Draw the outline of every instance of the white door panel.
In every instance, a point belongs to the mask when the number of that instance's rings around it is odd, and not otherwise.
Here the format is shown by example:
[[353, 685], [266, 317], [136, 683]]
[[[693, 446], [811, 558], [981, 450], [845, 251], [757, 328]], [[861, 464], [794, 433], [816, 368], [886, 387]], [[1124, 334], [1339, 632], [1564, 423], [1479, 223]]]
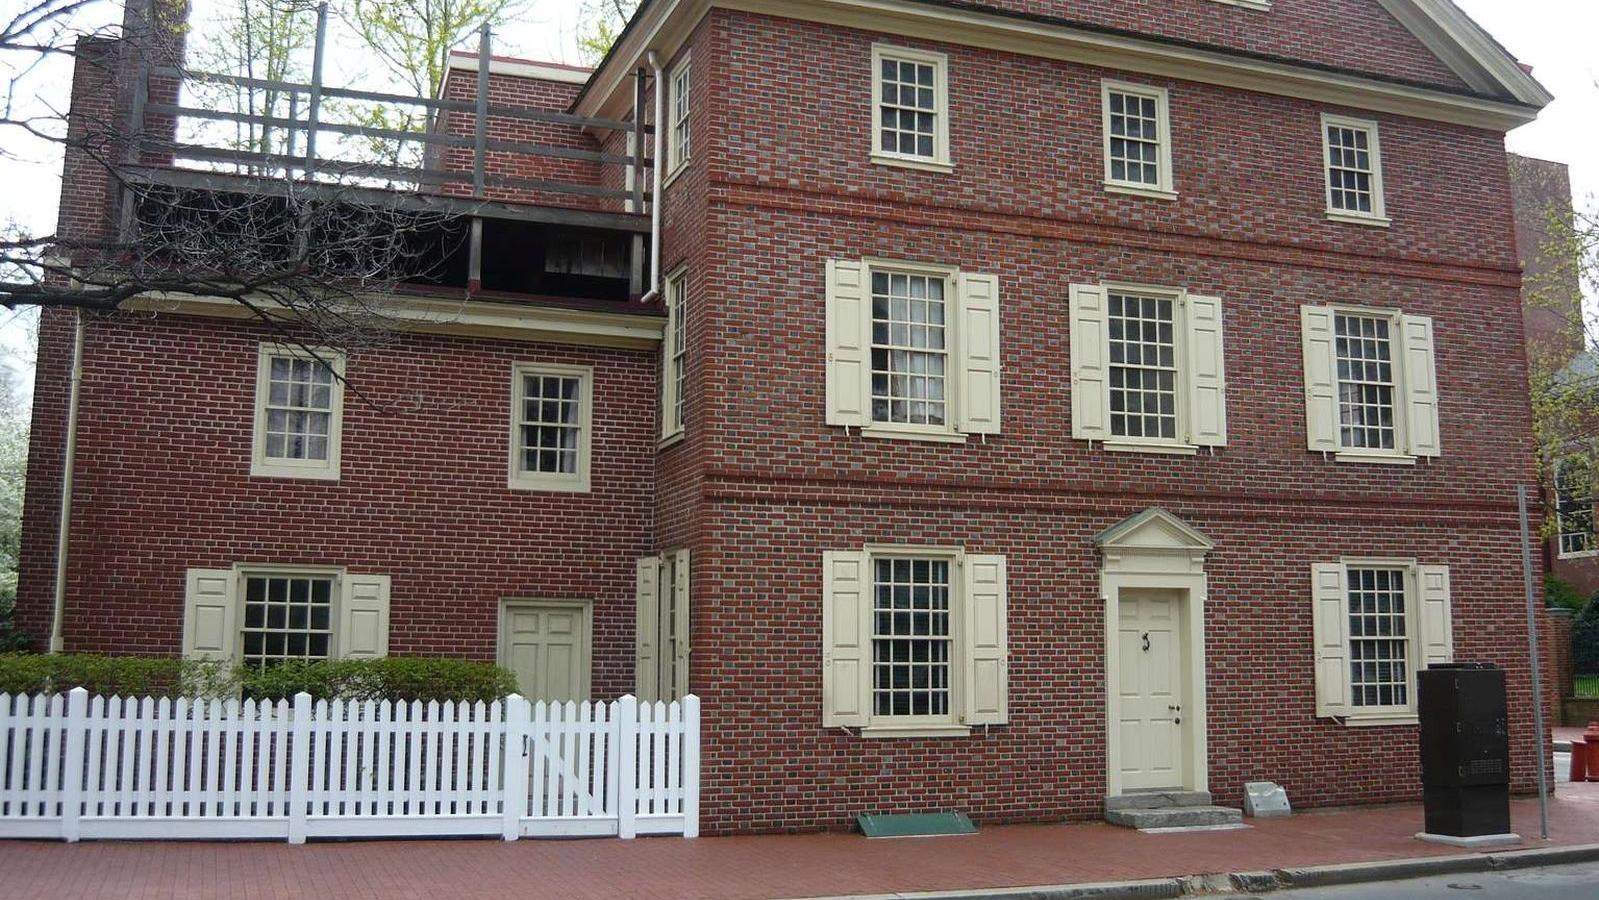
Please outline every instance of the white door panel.
[[586, 608], [575, 606], [520, 604], [507, 604], [502, 616], [501, 633], [501, 663], [515, 674], [520, 692], [531, 701], [582, 701], [588, 699], [590, 641]]
[[1182, 788], [1185, 780], [1183, 699], [1185, 695], [1181, 595], [1177, 592], [1123, 590], [1119, 599], [1118, 667], [1119, 721], [1121, 781], [1124, 789]]

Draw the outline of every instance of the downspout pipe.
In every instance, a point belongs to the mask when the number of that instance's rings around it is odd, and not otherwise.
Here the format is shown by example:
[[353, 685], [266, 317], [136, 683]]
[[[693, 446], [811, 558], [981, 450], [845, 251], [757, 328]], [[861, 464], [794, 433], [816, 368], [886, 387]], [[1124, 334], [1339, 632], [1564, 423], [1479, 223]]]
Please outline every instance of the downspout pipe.
[[661, 268], [662, 195], [664, 166], [664, 141], [666, 104], [664, 72], [658, 51], [652, 49], [648, 53], [648, 63], [654, 76], [654, 103], [655, 107], [652, 161], [653, 175], [651, 189], [652, 230], [651, 249], [651, 291], [660, 297], [663, 287], [661, 280]]
[[48, 649], [51, 654], [61, 653], [64, 648], [64, 621], [76, 446], [83, 366], [82, 362], [86, 323], [83, 311], [77, 310], [75, 316], [71, 377], [64, 449], [57, 539], [52, 621]]

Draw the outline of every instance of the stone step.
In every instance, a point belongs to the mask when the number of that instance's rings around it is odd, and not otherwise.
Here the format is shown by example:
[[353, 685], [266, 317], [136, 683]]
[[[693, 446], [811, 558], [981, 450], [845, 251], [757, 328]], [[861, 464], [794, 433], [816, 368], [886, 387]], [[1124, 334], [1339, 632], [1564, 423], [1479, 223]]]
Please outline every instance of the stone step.
[[1111, 824], [1133, 828], [1143, 831], [1155, 829], [1182, 828], [1242, 825], [1242, 812], [1237, 809], [1206, 805], [1202, 806], [1176, 806], [1161, 808], [1107, 810], [1105, 817]]
[[1203, 791], [1155, 790], [1136, 790], [1105, 799], [1105, 811], [1137, 809], [1155, 809], [1175, 807], [1209, 806], [1212, 802], [1212, 794]]

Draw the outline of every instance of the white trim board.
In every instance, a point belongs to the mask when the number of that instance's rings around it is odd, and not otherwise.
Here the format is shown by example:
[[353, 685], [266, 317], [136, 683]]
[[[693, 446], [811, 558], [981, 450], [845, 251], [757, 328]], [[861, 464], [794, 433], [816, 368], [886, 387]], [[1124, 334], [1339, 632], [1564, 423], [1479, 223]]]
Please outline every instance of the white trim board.
[[[586, 84], [592, 75], [593, 70], [529, 60], [510, 59], [501, 57], [490, 57], [490, 76], [497, 75], [535, 79], [570, 84]], [[480, 59], [475, 55], [463, 55], [453, 54], [449, 57], [448, 69], [477, 73]]]
[[1476, 90], [1513, 99], [1468, 95], [1369, 76], [1265, 59], [1227, 50], [1187, 46], [1151, 38], [1111, 33], [926, 0], [652, 0], [641, 12], [606, 62], [596, 71], [575, 109], [579, 114], [620, 116], [633, 103], [626, 79], [651, 48], [670, 59], [711, 8], [723, 8], [1067, 61], [1304, 99], [1343, 106], [1506, 131], [1532, 120], [1553, 97], [1480, 29], [1445, 0], [1379, 0], [1407, 14], [1396, 16]]

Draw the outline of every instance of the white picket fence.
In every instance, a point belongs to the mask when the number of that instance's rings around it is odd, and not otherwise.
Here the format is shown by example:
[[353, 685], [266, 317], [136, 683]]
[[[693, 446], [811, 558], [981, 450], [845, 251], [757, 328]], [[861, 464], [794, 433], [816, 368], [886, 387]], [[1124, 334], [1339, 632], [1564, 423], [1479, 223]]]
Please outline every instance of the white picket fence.
[[533, 704], [515, 695], [494, 703], [315, 702], [304, 693], [287, 702], [91, 697], [81, 687], [66, 695], [0, 696], [0, 838], [281, 839], [300, 844], [310, 837], [495, 836], [511, 841], [523, 836], [698, 834], [699, 768], [699, 700], [691, 694], [679, 703], [640, 703], [630, 695], [610, 703]]

